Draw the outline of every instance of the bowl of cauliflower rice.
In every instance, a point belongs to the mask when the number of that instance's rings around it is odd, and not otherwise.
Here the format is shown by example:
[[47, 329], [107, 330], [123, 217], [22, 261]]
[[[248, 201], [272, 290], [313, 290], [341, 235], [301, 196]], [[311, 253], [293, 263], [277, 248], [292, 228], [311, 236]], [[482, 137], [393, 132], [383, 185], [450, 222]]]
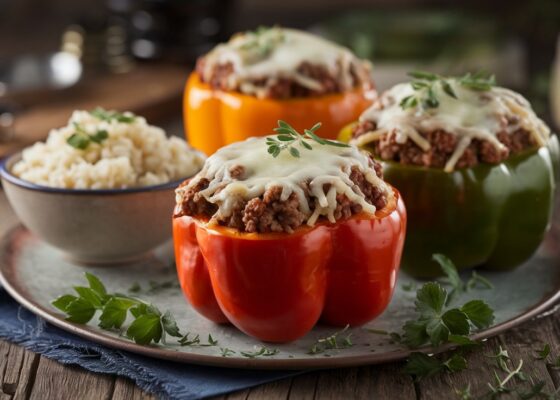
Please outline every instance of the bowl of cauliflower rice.
[[128, 112], [123, 113], [97, 108], [91, 111], [74, 111], [66, 126], [51, 130], [45, 142], [39, 142], [8, 158], [0, 167], [2, 183], [9, 202], [23, 224], [41, 239], [62, 251], [73, 260], [82, 263], [117, 263], [130, 261], [145, 255], [171, 238], [171, 215], [175, 201], [174, 191], [179, 183], [197, 173], [204, 163], [205, 156], [177, 137], [167, 137], [163, 129], [148, 124], [144, 118]]

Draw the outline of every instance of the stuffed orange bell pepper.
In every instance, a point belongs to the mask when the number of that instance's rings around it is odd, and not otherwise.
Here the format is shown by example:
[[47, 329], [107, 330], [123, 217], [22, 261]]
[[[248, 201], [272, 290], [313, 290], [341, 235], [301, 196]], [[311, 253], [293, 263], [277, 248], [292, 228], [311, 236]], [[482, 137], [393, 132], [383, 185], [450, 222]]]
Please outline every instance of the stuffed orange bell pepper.
[[[336, 326], [361, 325], [381, 314], [390, 301], [395, 286], [405, 234], [406, 212], [399, 193], [381, 179], [379, 165], [354, 147], [341, 147], [340, 143], [307, 136], [288, 141], [289, 133], [280, 133], [278, 137], [254, 138], [224, 147], [209, 158], [200, 173], [177, 189], [178, 199], [173, 224], [177, 269], [182, 288], [191, 305], [206, 318], [219, 323], [229, 321], [242, 331], [263, 341], [284, 342], [295, 340], [310, 331], [319, 319]], [[293, 128], [283, 123], [280, 132], [287, 132]]]
[[192, 73], [187, 82], [184, 95], [184, 112], [186, 132], [189, 142], [196, 148], [210, 155], [222, 146], [253, 136], [260, 136], [270, 133], [270, 128], [279, 120], [287, 120], [297, 129], [302, 130], [319, 120], [323, 122], [325, 137], [333, 139], [341, 128], [358, 117], [371, 103], [376, 96], [371, 77], [370, 64], [356, 58], [349, 50], [307, 33], [290, 29], [270, 28], [236, 35], [228, 42], [219, 46], [198, 60], [196, 71]]

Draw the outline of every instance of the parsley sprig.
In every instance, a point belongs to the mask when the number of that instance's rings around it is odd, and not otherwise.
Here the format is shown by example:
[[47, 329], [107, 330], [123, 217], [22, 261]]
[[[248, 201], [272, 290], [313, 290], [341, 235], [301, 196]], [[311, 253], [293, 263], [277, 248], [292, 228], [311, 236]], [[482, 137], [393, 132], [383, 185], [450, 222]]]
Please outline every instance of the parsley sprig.
[[276, 137], [267, 137], [266, 142], [269, 154], [276, 158], [283, 150], [288, 150], [291, 155], [296, 158], [300, 158], [300, 151], [294, 146], [298, 145], [307, 150], [313, 150], [313, 146], [308, 142], [313, 141], [321, 145], [328, 145], [338, 147], [351, 147], [344, 143], [330, 140], [319, 137], [315, 132], [321, 127], [321, 123], [319, 122], [312, 127], [304, 130], [304, 134], [300, 133], [286, 122], [279, 119], [278, 126], [273, 130], [277, 133]]
[[440, 359], [434, 356], [430, 356], [420, 352], [413, 352], [409, 357], [406, 365], [404, 371], [409, 374], [415, 376], [416, 380], [431, 376], [438, 373], [446, 371], [449, 372], [455, 372], [463, 370], [467, 368], [467, 363], [465, 358], [461, 354], [456, 353], [445, 359]]
[[436, 74], [424, 71], [414, 71], [407, 74], [414, 79], [410, 83], [415, 93], [403, 98], [399, 104], [403, 110], [420, 106], [424, 110], [436, 108], [441, 104], [437, 94], [439, 89], [448, 96], [457, 99], [458, 97], [453, 87], [453, 82], [468, 89], [476, 91], [487, 91], [496, 85], [495, 76], [484, 71], [479, 71], [475, 73], [468, 73], [461, 77], [446, 77]]
[[483, 300], [472, 300], [457, 308], [447, 307], [448, 291], [437, 282], [428, 282], [418, 290], [415, 303], [418, 316], [416, 320], [407, 321], [403, 327], [404, 333], [403, 342], [413, 348], [419, 347], [429, 342], [432, 346], [437, 346], [447, 341], [463, 345], [474, 328], [485, 328], [491, 325], [494, 319], [494, 312]]
[[101, 107], [98, 107], [91, 111], [90, 110], [90, 114], [100, 120], [109, 122], [112, 121], [116, 121], [122, 123], [133, 123], [137, 117], [131, 114], [126, 114], [115, 111], [108, 111]]
[[74, 128], [75, 132], [67, 138], [67, 143], [71, 146], [78, 149], [84, 150], [89, 146], [91, 142], [97, 143], [101, 143], [109, 137], [107, 130], [98, 130], [92, 134], [88, 133], [81, 125], [77, 123], [73, 123]]
[[99, 327], [106, 330], [122, 330], [126, 320], [131, 317], [132, 321], [125, 332], [126, 337], [141, 345], [164, 342], [166, 334], [173, 337], [183, 337], [173, 316], [169, 311], [163, 313], [154, 305], [136, 298], [117, 293], [108, 293], [102, 282], [92, 274], [86, 272], [85, 276], [90, 286], [77, 286], [73, 288], [77, 295], [65, 294], [52, 302], [53, 306], [65, 313], [68, 321], [81, 324], [85, 324], [92, 320], [95, 315], [99, 313]]

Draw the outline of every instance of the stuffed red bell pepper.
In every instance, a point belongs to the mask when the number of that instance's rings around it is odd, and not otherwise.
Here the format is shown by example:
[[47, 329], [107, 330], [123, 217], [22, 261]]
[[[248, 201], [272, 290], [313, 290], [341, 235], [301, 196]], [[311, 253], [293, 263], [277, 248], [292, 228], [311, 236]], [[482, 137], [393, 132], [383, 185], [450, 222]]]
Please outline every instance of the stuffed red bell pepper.
[[319, 124], [301, 134], [280, 120], [275, 136], [253, 138], [224, 147], [209, 158], [201, 172], [178, 188], [173, 227], [177, 267], [182, 288], [191, 305], [201, 314], [215, 322], [230, 322], [247, 334], [265, 341], [282, 342], [294, 340], [306, 334], [320, 318], [327, 323], [339, 326], [364, 324], [379, 315], [389, 303], [395, 284], [405, 235], [406, 213], [398, 192], [382, 180], [380, 165], [355, 147], [319, 138], [315, 133]]

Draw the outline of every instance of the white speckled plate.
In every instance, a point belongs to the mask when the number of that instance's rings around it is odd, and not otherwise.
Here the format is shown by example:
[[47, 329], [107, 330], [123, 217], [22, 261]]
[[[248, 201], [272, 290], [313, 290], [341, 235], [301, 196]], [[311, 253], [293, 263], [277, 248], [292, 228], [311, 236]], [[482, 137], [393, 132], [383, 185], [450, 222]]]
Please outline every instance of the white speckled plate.
[[[268, 357], [248, 358], [241, 355], [239, 351], [253, 351], [264, 344], [245, 335], [231, 326], [217, 325], [204, 319], [190, 308], [177, 285], [172, 254], [170, 245], [160, 248], [153, 257], [132, 265], [105, 267], [85, 267], [72, 264], [55, 249], [40, 241], [23, 227], [17, 227], [6, 235], [0, 248], [0, 281], [17, 301], [56, 326], [107, 346], [158, 358], [182, 362], [229, 367], [277, 369], [327, 368], [379, 363], [401, 359], [408, 355], [410, 351], [390, 341], [389, 336], [372, 333], [369, 329], [399, 332], [404, 321], [414, 316], [413, 304], [414, 292], [403, 290], [403, 286], [415, 281], [401, 273], [396, 292], [389, 307], [381, 317], [364, 327], [349, 329], [354, 346], [314, 355], [306, 354], [318, 338], [329, 336], [338, 329], [320, 325], [315, 327], [306, 337], [290, 344], [266, 346], [280, 350], [277, 355]], [[162, 310], [168, 309], [175, 315], [182, 330], [198, 334], [204, 340], [209, 333], [220, 342], [218, 346], [202, 347], [172, 345], [160, 346], [138, 346], [116, 333], [100, 330], [95, 321], [86, 326], [69, 323], [49, 302], [62, 294], [71, 292], [72, 286], [85, 284], [84, 271], [89, 271], [99, 276], [107, 285], [110, 291], [126, 292], [136, 281], [142, 289], [137, 295], [156, 304]], [[489, 337], [520, 323], [542, 312], [560, 297], [560, 231], [556, 225], [552, 230], [536, 255], [515, 271], [506, 273], [480, 272], [495, 284], [494, 290], [479, 289], [468, 293], [468, 298], [484, 298], [496, 311], [495, 326], [475, 334], [476, 338]], [[222, 357], [220, 347], [233, 348], [237, 352], [229, 357]], [[150, 292], [150, 281], [161, 283], [166, 288]]]

